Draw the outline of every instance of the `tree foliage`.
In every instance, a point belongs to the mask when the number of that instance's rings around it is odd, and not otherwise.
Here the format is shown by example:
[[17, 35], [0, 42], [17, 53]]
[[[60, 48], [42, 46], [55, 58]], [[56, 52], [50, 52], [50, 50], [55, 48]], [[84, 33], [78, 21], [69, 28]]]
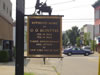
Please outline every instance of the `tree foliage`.
[[79, 31], [81, 31], [77, 28], [79, 27], [73, 26], [71, 30], [66, 31], [67, 34], [70, 42], [74, 47], [76, 43], [76, 38], [79, 37]]
[[77, 37], [76, 42], [77, 46], [80, 47], [81, 45], [80, 41], [81, 41], [80, 37]]
[[63, 44], [64, 47], [68, 45], [69, 43], [73, 46], [75, 46], [77, 37], [79, 37], [80, 30], [79, 30], [77, 26], [73, 26], [72, 28], [68, 30], [64, 33], [63, 34], [62, 36]]
[[85, 46], [89, 45], [90, 40], [91, 41], [90, 37], [90, 33], [84, 33], [84, 44]]
[[91, 40], [91, 49], [92, 51], [96, 49], [96, 41], [95, 40]]
[[65, 32], [64, 34], [63, 32], [62, 38], [63, 42], [63, 46], [66, 47], [68, 44], [68, 37]]

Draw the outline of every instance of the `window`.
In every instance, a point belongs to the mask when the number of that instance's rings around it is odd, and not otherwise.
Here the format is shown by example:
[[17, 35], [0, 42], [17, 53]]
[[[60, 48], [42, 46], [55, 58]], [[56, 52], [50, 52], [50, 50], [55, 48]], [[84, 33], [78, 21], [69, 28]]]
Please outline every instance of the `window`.
[[77, 48], [77, 50], [82, 50], [79, 48]]
[[77, 49], [76, 48], [72, 48], [73, 51]]
[[3, 40], [3, 46], [4, 50], [9, 50], [9, 48], [10, 44], [8, 40]]
[[95, 15], [95, 19], [100, 19], [100, 9], [98, 10], [96, 10]]
[[3, 3], [3, 8], [5, 11], [5, 3]]

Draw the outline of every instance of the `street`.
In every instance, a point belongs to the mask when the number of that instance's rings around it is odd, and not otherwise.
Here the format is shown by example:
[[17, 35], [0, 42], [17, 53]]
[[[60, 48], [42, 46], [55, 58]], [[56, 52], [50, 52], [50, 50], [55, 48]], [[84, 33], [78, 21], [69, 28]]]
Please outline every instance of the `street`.
[[98, 56], [92, 55], [88, 56], [78, 55], [66, 56], [68, 55], [63, 55], [64, 57], [62, 61], [57, 59], [51, 59], [55, 61], [51, 61], [51, 63], [53, 63], [56, 67], [57, 71], [62, 75], [98, 75]]
[[62, 75], [98, 75], [98, 60], [97, 62], [98, 58], [96, 57], [86, 57], [82, 56], [84, 57], [65, 57], [63, 61]]
[[[59, 58], [46, 58], [46, 62], [45, 66], [43, 63], [43, 59], [42, 58], [38, 59], [36, 58], [32, 59], [34, 58], [30, 59], [25, 59], [25, 67], [24, 65], [25, 72], [32, 72], [36, 74], [34, 75], [57, 75], [57, 73], [60, 73], [60, 75], [98, 75], [98, 55], [93, 54], [93, 55], [88, 56], [80, 55], [73, 55], [71, 56], [63, 55], [64, 58], [62, 60]], [[15, 71], [15, 62], [11, 62], [7, 63], [0, 63], [0, 75], [14, 75]]]

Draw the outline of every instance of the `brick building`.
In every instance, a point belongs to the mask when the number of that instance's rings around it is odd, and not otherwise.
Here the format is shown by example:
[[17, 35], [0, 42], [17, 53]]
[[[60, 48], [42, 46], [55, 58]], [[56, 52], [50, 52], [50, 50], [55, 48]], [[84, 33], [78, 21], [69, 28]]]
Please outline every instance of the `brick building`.
[[100, 23], [100, 0], [96, 1], [98, 2], [95, 2], [93, 6], [94, 8], [95, 20], [95, 25], [99, 25]]
[[96, 35], [96, 39], [99, 44], [98, 40], [99, 42], [100, 36], [100, 0], [99, 0], [93, 4], [95, 17], [95, 23], [94, 21], [95, 24], [93, 25], [98, 26], [99, 30], [99, 31]]

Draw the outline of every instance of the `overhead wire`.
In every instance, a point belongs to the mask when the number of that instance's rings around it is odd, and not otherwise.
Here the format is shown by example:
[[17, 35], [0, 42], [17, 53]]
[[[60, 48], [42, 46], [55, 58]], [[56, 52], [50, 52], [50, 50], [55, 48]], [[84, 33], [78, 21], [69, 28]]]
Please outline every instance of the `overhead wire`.
[[70, 0], [72, 1], [67, 1], [58, 3], [50, 4], [51, 5], [56, 5], [68, 3], [75, 1], [76, 0]]
[[[54, 4], [50, 4], [50, 5], [59, 5], [59, 4], [65, 4], [65, 3], [69, 3], [75, 1], [75, 0], [72, 0], [72, 1], [65, 1], [66, 2], [54, 3]], [[80, 8], [80, 7], [87, 6], [87, 5], [75, 6], [75, 7], [69, 8], [69, 9], [73, 9], [73, 8]], [[28, 7], [24, 9], [32, 9], [32, 8], [35, 8], [35, 6], [34, 7]], [[67, 9], [61, 10], [63, 11]], [[12, 10], [12, 11], [15, 11], [15, 10]], [[59, 11], [59, 10], [56, 10], [56, 11]], [[89, 5], [89, 4], [88, 4]], [[68, 10], [68, 9], [67, 10]]]
[[87, 5], [83, 5], [71, 7], [66, 9], [60, 9], [62, 10], [58, 9], [60, 10], [54, 10], [54, 12], [59, 11], [59, 12], [71, 10], [72, 9], [85, 7], [92, 5], [90, 4], [85, 4]]
[[65, 20], [94, 20], [94, 18], [82, 18], [84, 19], [81, 18], [79, 19], [62, 19]]
[[92, 18], [82, 18], [84, 19], [81, 18], [79, 19], [63, 19], [61, 20], [65, 23], [68, 22], [66, 23], [71, 22], [69, 23], [74, 22], [94, 22], [94, 19]]
[[[76, 21], [85, 20], [95, 20], [93, 19], [64, 19], [62, 20], [70, 21], [74, 20], [74, 21], [78, 20]], [[56, 5], [63, 4], [75, 1], [76, 0], [71, 0], [73, 1], [67, 1], [58, 3], [50, 4], [51, 5]], [[82, 6], [77, 6], [73, 7], [68, 9], [78, 8], [80, 7]], [[24, 9], [31, 9], [36, 7], [34, 6], [35, 7], [30, 7]], [[83, 8], [83, 6], [87, 6], [86, 5], [82, 5]], [[13, 9], [12, 11], [17, 11]], [[88, 3], [88, 5], [89, 5], [89, 4]], [[62, 11], [63, 11], [63, 10], [62, 9]]]
[[[51, 4], [49, 5], [56, 5], [69, 3], [74, 1], [76, 0], [71, 0], [73, 1], [68, 1], [62, 2]], [[24, 9], [28, 9], [35, 8], [35, 5], [34, 7], [29, 7]]]

